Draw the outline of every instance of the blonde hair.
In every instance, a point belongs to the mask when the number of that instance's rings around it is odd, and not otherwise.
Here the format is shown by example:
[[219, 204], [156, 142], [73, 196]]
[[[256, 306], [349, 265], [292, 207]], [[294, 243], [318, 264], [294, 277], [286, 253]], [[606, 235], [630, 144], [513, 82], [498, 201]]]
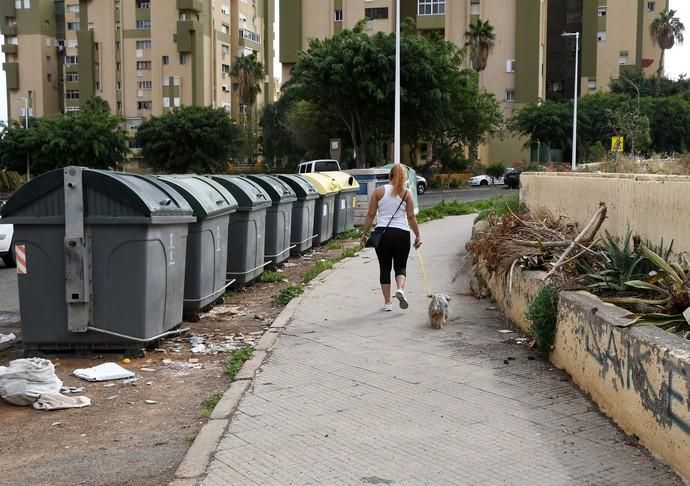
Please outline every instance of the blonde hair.
[[404, 195], [406, 190], [405, 186], [407, 181], [407, 171], [406, 167], [401, 164], [395, 164], [391, 170], [389, 174], [389, 179], [393, 188], [393, 193], [398, 196], [402, 198]]

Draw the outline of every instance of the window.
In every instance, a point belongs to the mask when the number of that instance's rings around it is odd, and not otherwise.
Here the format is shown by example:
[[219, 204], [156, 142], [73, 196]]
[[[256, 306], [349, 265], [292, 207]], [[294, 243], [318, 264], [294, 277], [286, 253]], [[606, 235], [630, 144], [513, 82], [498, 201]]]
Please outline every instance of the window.
[[[327, 160], [325, 161], [320, 161], [315, 163], [315, 172], [339, 171], [338, 162], [334, 160]], [[242, 112], [246, 114], [246, 104], [245, 107], [245, 111]]]
[[79, 90], [73, 89], [67, 89], [65, 93], [65, 98], [69, 100], [78, 100], [79, 98]]
[[220, 10], [222, 14], [229, 15], [230, 13], [230, 6], [226, 4], [222, 5], [221, 4]]
[[607, 14], [607, 6], [599, 6], [598, 9], [598, 16], [601, 17], [605, 17]]
[[221, 67], [221, 69], [222, 73], [227, 74], [231, 73], [230, 72], [230, 66], [226, 64], [222, 64]]
[[470, 6], [470, 15], [475, 16], [479, 16], [481, 13], [480, 3], [478, 1], [476, 2], [472, 2]]
[[115, 46], [116, 50], [120, 50], [120, 41], [115, 41]]
[[380, 19], [388, 19], [388, 7], [382, 7], [380, 8], [365, 8], [365, 17], [371, 20]]
[[15, 8], [17, 9], [21, 9], [22, 7], [22, 0], [15, 0]]
[[228, 24], [222, 23], [221, 26], [220, 31], [225, 34], [229, 34], [230, 30], [230, 28]]
[[342, 9], [338, 9], [340, 10], [335, 10], [334, 15], [334, 21], [337, 22], [342, 22], [343, 20], [343, 14]]
[[162, 107], [165, 108], [170, 108], [170, 98], [168, 97], [164, 97], [162, 100]]
[[239, 32], [239, 37], [245, 39], [252, 41], [256, 43], [261, 43], [261, 38], [260, 34], [255, 33], [245, 29], [240, 29]]
[[76, 31], [80, 30], [80, 23], [78, 22], [68, 22], [67, 25], [67, 29], [72, 31]]
[[81, 111], [79, 106], [68, 106], [65, 108], [65, 112], [68, 113], [72, 112], [72, 113]]
[[151, 110], [152, 108], [152, 102], [150, 101], [138, 101], [137, 104], [137, 109], [140, 110]]
[[66, 47], [69, 48], [76, 48], [78, 47], [78, 43], [77, 40], [67, 40]]
[[150, 0], [136, 0], [136, 8], [142, 8], [149, 9], [150, 7]]
[[588, 84], [587, 86], [589, 91], [594, 91], [597, 89], [596, 80], [597, 79], [590, 79], [588, 80]]
[[116, 71], [119, 72], [121, 71], [121, 64], [120, 62], [116, 62]]
[[445, 0], [418, 0], [418, 15], [441, 15], [445, 14]]
[[145, 90], [151, 90], [152, 88], [152, 81], [138, 81], [137, 84], [138, 89]]
[[151, 47], [151, 40], [144, 40], [140, 41], [136, 41], [136, 49], [139, 50], [146, 49], [150, 49]]
[[65, 56], [65, 64], [68, 65], [74, 64], [78, 64], [78, 56]]
[[597, 33], [597, 40], [600, 42], [605, 42], [606, 40], [606, 31], [601, 31]]
[[121, 81], [117, 81], [116, 84], [116, 89], [117, 91], [121, 91], [122, 87], [122, 85]]
[[516, 69], [516, 60], [512, 59], [506, 61], [506, 72], [509, 73], [514, 73]]
[[67, 8], [67, 12], [77, 15], [80, 13], [80, 8], [79, 4], [76, 4], [72, 5], [68, 5]]
[[650, 12], [654, 12], [655, 10], [655, 1], [648, 1], [647, 4], [647, 11]]
[[31, 9], [30, 0], [23, 0], [24, 9]]
[[505, 92], [505, 100], [508, 102], [514, 102], [515, 100], [515, 90], [513, 89], [507, 89]]
[[137, 20], [136, 23], [136, 29], [150, 29], [151, 27], [151, 20]]
[[628, 52], [621, 52], [619, 55], [619, 65], [625, 65], [629, 64], [629, 57]]
[[52, 82], [52, 74], [48, 73], [47, 76], [47, 80], [48, 82]]
[[89, 22], [87, 26], [88, 30], [90, 31], [94, 31], [95, 29], [95, 24], [91, 22]]
[[229, 55], [230, 51], [230, 46], [222, 44], [221, 47], [222, 58], [224, 59]]
[[78, 82], [79, 80], [79, 73], [77, 72], [67, 72], [65, 75], [65, 80], [68, 82]]
[[117, 112], [121, 112], [122, 110], [122, 103], [121, 101], [117, 101], [116, 104], [116, 108]]
[[137, 61], [136, 65], [136, 69], [139, 70], [151, 70], [151, 61]]
[[121, 30], [121, 26], [120, 22], [115, 22], [115, 29], [116, 31], [120, 31]]
[[179, 59], [179, 61], [181, 65], [185, 65], [188, 64], [189, 60], [189, 55], [187, 54], [180, 54]]
[[164, 65], [168, 65], [169, 63], [169, 56], [165, 55], [167, 56], [162, 56], [162, 64]]

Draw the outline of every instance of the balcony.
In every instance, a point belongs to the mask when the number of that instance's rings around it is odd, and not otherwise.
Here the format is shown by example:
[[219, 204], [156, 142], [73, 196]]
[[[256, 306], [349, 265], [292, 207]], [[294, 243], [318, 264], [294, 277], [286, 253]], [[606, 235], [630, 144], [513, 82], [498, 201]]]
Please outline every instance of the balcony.
[[176, 0], [176, 6], [178, 10], [199, 12], [203, 11], [203, 2], [200, 0]]
[[19, 64], [15, 62], [5, 62], [2, 66], [5, 72], [6, 76], [6, 88], [11, 90], [15, 90], [19, 89]]
[[0, 33], [1, 33], [5, 36], [14, 36], [18, 35], [17, 32], [17, 28], [16, 24], [12, 25], [1, 25], [0, 23]]
[[18, 46], [15, 44], [3, 44], [1, 49], [3, 53], [8, 54], [17, 54], [18, 52]]
[[179, 20], [177, 23], [177, 51], [180, 53], [185, 53], [192, 52], [193, 48], [193, 38], [194, 34], [200, 27], [200, 23], [192, 20]]
[[4, 19], [8, 17], [12, 18], [16, 17], [16, 9], [15, 2], [6, 0], [1, 2], [0, 3], [0, 19]]

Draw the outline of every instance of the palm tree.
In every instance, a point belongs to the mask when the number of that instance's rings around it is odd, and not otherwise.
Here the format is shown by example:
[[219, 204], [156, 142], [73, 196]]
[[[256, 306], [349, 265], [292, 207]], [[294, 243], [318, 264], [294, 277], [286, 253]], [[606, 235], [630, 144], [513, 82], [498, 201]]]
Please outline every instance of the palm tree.
[[246, 107], [246, 112], [243, 122], [246, 138], [246, 156], [251, 161], [255, 161], [255, 157], [258, 145], [258, 138], [256, 133], [254, 108], [258, 94], [261, 93], [261, 84], [265, 76], [265, 72], [263, 64], [257, 60], [255, 54], [251, 54], [246, 56], [240, 56], [236, 57], [232, 66], [230, 73], [234, 79], [238, 92], [240, 103]]
[[470, 51], [470, 57], [473, 69], [477, 71], [482, 71], [486, 68], [488, 57], [494, 46], [496, 36], [493, 31], [494, 29], [487, 19], [485, 22], [478, 18], [475, 23], [470, 25], [469, 30], [464, 33], [466, 41], [465, 46], [469, 47]]
[[[471, 67], [478, 72], [482, 71], [486, 68], [489, 55], [493, 49], [495, 42], [496, 35], [493, 26], [488, 21], [483, 21], [477, 17], [476, 23], [470, 25], [469, 30], [464, 33], [466, 41], [465, 46], [469, 47], [470, 53]], [[476, 162], [479, 157], [479, 149], [478, 144], [474, 143], [469, 148], [469, 157], [472, 162], [472, 173], [476, 172]]]
[[678, 17], [675, 16], [676, 12], [675, 10], [664, 9], [654, 20], [650, 25], [649, 31], [654, 44], [658, 44], [661, 49], [661, 54], [657, 71], [656, 82], [656, 95], [660, 95], [661, 79], [663, 75], [664, 65], [665, 50], [671, 49], [675, 43], [682, 44], [684, 39], [683, 34], [685, 29], [683, 24]]

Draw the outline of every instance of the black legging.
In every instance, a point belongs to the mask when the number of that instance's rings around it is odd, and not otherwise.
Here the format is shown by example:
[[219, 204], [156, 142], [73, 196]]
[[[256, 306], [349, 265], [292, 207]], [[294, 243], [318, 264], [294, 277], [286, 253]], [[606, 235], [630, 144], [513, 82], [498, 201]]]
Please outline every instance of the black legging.
[[376, 249], [380, 270], [380, 284], [391, 284], [391, 269], [395, 270], [395, 276], [406, 276], [406, 265], [410, 249], [410, 232], [408, 231], [396, 228], [388, 228], [384, 233], [379, 244]]

